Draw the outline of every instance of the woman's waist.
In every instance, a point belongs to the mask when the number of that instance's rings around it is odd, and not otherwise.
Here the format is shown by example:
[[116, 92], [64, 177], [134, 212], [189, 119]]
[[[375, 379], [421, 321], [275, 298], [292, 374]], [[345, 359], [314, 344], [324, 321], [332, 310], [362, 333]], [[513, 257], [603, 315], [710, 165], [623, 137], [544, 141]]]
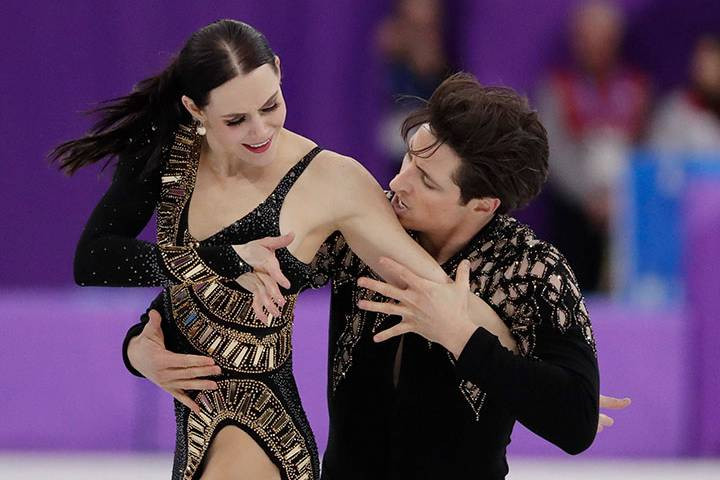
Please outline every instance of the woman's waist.
[[222, 321], [193, 302], [185, 302], [179, 305], [172, 299], [172, 313], [168, 327], [176, 332], [173, 336], [183, 343], [178, 345], [180, 349], [193, 351], [198, 354], [212, 357], [220, 367], [231, 372], [256, 374], [274, 371], [290, 359], [292, 348], [292, 321], [281, 319], [275, 325], [258, 327]]
[[255, 312], [253, 295], [244, 290], [239, 290], [220, 281], [212, 281], [195, 284], [169, 286], [168, 293], [174, 317], [182, 317], [188, 322], [193, 322], [195, 313], [201, 314], [215, 322], [233, 327], [248, 327], [241, 330], [253, 331], [260, 336], [269, 329], [279, 328], [293, 321], [297, 294], [284, 294], [285, 303], [280, 309], [282, 315], [270, 317], [270, 323], [266, 324], [258, 318]]

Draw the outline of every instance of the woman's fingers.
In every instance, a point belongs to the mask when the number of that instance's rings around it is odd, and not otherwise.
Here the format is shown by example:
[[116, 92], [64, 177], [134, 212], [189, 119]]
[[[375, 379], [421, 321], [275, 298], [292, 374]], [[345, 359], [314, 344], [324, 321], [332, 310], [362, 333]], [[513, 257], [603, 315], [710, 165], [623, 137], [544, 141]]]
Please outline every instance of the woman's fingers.
[[272, 300], [263, 284], [258, 290], [256, 294], [258, 297], [261, 304], [265, 311], [274, 316], [279, 316], [280, 313], [277, 307]]
[[257, 241], [262, 245], [269, 249], [275, 250], [281, 248], [286, 247], [291, 244], [294, 239], [294, 232], [290, 232], [283, 235], [278, 236], [274, 237], [266, 237]]
[[271, 277], [273, 281], [287, 289], [291, 286], [290, 282], [287, 278], [282, 272], [279, 263], [275, 257], [268, 260], [267, 267], [267, 274]]
[[275, 316], [280, 316], [281, 313], [278, 307], [284, 305], [285, 301], [277, 285], [269, 276], [262, 274], [258, 274], [258, 276], [263, 283], [266, 291], [271, 298], [272, 302], [272, 309], [266, 306], [267, 310]]
[[269, 326], [269, 318], [268, 320], [267, 315], [263, 310], [263, 306], [259, 296], [254, 294], [253, 298], [252, 307], [255, 314], [256, 318], [265, 324]]

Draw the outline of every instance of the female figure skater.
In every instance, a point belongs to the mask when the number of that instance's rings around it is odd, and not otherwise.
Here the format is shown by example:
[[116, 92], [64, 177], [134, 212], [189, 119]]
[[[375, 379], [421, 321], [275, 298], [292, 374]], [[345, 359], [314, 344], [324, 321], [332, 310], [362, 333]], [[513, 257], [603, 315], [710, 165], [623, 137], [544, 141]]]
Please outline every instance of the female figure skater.
[[[330, 236], [342, 234], [354, 252], [385, 279], [399, 283], [378, 262], [382, 254], [414, 268], [416, 274], [442, 282], [446, 277], [438, 265], [401, 227], [380, 187], [358, 162], [318, 147], [314, 142], [284, 128], [286, 109], [280, 85], [280, 64], [261, 32], [239, 21], [221, 20], [193, 33], [179, 54], [161, 74], [141, 81], [132, 93], [99, 107], [100, 119], [84, 137], [61, 144], [50, 155], [69, 174], [86, 165], [117, 155], [119, 159], [112, 185], [93, 212], [78, 244], [74, 274], [79, 285], [134, 286], [164, 286], [163, 327], [170, 350], [212, 356], [218, 367], [206, 367], [207, 374], [216, 374], [218, 389], [197, 392], [192, 398], [201, 408], [197, 412], [176, 401], [177, 435], [173, 478], [316, 479], [319, 475], [316, 444], [299, 400], [291, 365], [291, 335], [294, 302], [299, 292], [313, 285], [328, 253], [316, 254]], [[157, 214], [157, 245], [135, 239], [155, 210]], [[252, 291], [253, 282], [262, 282], [273, 296], [255, 299], [241, 285]]]

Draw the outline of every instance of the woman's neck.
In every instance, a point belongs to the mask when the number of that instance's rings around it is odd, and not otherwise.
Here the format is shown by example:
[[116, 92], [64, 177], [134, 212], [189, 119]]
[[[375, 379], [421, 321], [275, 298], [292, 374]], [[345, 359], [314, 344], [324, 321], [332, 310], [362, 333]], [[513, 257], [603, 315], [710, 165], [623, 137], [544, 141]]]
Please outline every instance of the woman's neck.
[[202, 138], [203, 146], [202, 144], [201, 162], [208, 171], [214, 176], [221, 179], [226, 178], [244, 178], [252, 182], [259, 181], [278, 167], [277, 159], [281, 157], [280, 153], [284, 142], [284, 137], [282, 130], [274, 141], [276, 142], [274, 159], [263, 165], [252, 165], [238, 157], [221, 151], [217, 148], [214, 148], [206, 138]]

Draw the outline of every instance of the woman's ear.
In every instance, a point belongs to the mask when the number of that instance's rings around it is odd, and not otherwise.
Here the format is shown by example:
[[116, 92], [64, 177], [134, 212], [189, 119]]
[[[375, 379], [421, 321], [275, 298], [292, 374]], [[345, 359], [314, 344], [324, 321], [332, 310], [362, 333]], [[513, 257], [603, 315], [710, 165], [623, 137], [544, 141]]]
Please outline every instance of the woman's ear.
[[185, 108], [196, 121], [200, 122], [204, 122], [204, 113], [200, 110], [192, 99], [185, 95], [181, 96], [181, 102]]

